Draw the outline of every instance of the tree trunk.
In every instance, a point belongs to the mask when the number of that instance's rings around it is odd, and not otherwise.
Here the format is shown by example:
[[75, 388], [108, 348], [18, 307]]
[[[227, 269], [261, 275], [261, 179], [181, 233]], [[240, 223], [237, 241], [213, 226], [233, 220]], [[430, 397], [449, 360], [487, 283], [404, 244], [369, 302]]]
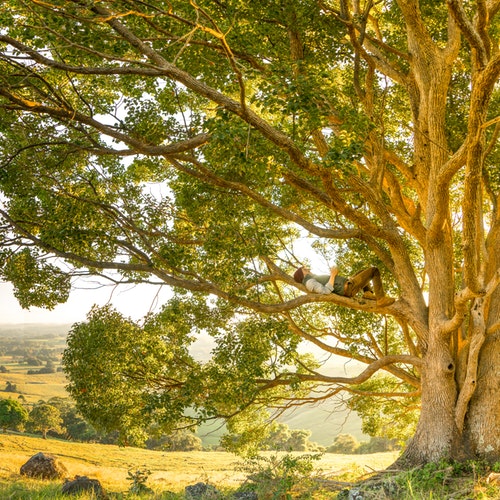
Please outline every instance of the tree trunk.
[[[500, 460], [500, 321], [500, 290], [496, 289], [486, 301], [483, 311], [485, 334], [485, 339], [480, 351], [476, 381], [476, 388], [469, 405], [464, 427], [464, 438], [471, 452], [475, 455], [493, 462]], [[499, 199], [497, 199], [495, 205], [496, 216], [492, 221], [490, 233], [486, 241], [485, 278], [485, 284], [493, 283], [500, 267], [500, 214], [497, 210]]]
[[476, 389], [470, 403], [469, 409], [466, 419], [464, 436], [471, 451], [475, 455], [493, 462], [500, 459], [500, 400], [499, 396], [500, 386], [500, 330], [488, 336], [482, 348], [480, 358]]
[[456, 387], [454, 379], [455, 366], [449, 348], [441, 341], [437, 341], [430, 344], [429, 349], [423, 358], [421, 378], [422, 388], [421, 411], [416, 433], [403, 454], [396, 462], [397, 466], [409, 467], [438, 460], [444, 457], [459, 458], [462, 454], [462, 449], [457, 428], [455, 424], [454, 411], [456, 396]]

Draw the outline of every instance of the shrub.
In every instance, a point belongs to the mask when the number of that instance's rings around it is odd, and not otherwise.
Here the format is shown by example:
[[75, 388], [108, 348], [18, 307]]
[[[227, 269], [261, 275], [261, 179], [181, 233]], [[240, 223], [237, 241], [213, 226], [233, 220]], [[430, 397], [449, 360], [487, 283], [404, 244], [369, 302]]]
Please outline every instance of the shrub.
[[302, 492], [301, 498], [306, 498], [303, 490], [310, 490], [314, 487], [311, 476], [314, 469], [313, 461], [321, 459], [321, 454], [309, 454], [297, 456], [288, 453], [283, 455], [259, 456], [247, 459], [240, 469], [248, 474], [249, 483], [248, 488], [256, 492], [259, 499], [288, 499], [292, 498], [292, 493], [299, 485]]
[[353, 454], [357, 451], [360, 446], [360, 444], [355, 437], [350, 434], [339, 434], [335, 439], [333, 444], [327, 448], [327, 452], [331, 453], [346, 454]]

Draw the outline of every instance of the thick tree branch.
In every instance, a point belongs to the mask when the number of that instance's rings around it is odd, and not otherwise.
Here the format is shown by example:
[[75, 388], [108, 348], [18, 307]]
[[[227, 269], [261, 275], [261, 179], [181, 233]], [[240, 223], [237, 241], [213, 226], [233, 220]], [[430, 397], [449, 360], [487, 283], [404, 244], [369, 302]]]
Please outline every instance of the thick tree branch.
[[88, 126], [108, 136], [118, 140], [133, 147], [136, 154], [145, 154], [155, 156], [165, 156], [174, 155], [194, 149], [201, 146], [210, 140], [211, 135], [207, 133], [202, 133], [194, 137], [175, 143], [163, 146], [153, 145], [147, 143], [120, 131], [117, 128], [104, 124], [93, 118], [75, 110], [60, 107], [56, 108], [32, 101], [14, 93], [4, 88], [0, 88], [0, 96], [4, 97], [14, 104], [13, 109], [25, 110], [33, 113], [44, 114], [69, 123], [75, 121]]
[[480, 350], [483, 345], [486, 338], [486, 332], [484, 320], [484, 298], [477, 298], [474, 302], [471, 312], [472, 321], [465, 379], [460, 390], [455, 407], [455, 420], [458, 429], [463, 429], [464, 422], [469, 402], [476, 389], [477, 383], [477, 376]]
[[[485, 46], [484, 41], [474, 27], [471, 21], [469, 20], [465, 11], [461, 0], [446, 0], [450, 11], [461, 31], [469, 43], [471, 47], [477, 54], [478, 61], [480, 67], [484, 67], [487, 63], [488, 59], [489, 48]], [[481, 11], [485, 9], [479, 9], [479, 18], [481, 18]]]
[[338, 384], [357, 385], [363, 383], [379, 370], [391, 364], [399, 363], [408, 364], [416, 366], [420, 366], [422, 362], [420, 358], [407, 355], [396, 355], [392, 356], [386, 356], [378, 360], [374, 361], [368, 366], [358, 375], [354, 377], [336, 377], [323, 375], [318, 373], [310, 374], [294, 373], [289, 375], [285, 374], [279, 376], [272, 380], [257, 380], [258, 383], [262, 384], [264, 389], [267, 389], [281, 385], [288, 385], [294, 380], [298, 380], [302, 382], [321, 382], [331, 384]]
[[[322, 349], [325, 352], [349, 359], [355, 359], [355, 360], [370, 366], [377, 361], [372, 358], [358, 354], [354, 354], [350, 351], [343, 348], [336, 347], [326, 343], [319, 338], [306, 332], [306, 331], [299, 327], [289, 314], [285, 314], [286, 317], [292, 331], [294, 331], [298, 336]], [[388, 365], [384, 365], [381, 368], [387, 371], [404, 382], [419, 388], [420, 383], [418, 379], [401, 368], [393, 366], [393, 363], [388, 363]], [[380, 356], [379, 360], [387, 358], [385, 356]], [[411, 356], [415, 359], [421, 359], [417, 356]], [[418, 362], [413, 364], [419, 366]]]

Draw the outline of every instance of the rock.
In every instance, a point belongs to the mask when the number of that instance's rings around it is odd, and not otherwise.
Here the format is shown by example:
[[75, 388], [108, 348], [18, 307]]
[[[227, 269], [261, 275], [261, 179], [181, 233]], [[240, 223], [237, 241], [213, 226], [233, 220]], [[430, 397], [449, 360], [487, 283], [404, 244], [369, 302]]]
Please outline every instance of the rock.
[[351, 489], [349, 492], [348, 500], [364, 500], [364, 496], [362, 492], [360, 490], [356, 489]]
[[25, 464], [21, 466], [20, 473], [22, 475], [33, 478], [46, 479], [57, 479], [65, 477], [67, 474], [67, 468], [61, 463], [60, 463], [56, 457], [39, 452], [28, 460]]
[[220, 498], [221, 496], [220, 492], [212, 485], [201, 482], [197, 483], [198, 484], [187, 486], [185, 489], [185, 495], [187, 500], [212, 500]]
[[239, 500], [258, 500], [258, 496], [256, 492], [251, 490], [244, 490], [242, 491], [238, 491], [234, 493], [233, 498]]
[[84, 492], [91, 492], [95, 498], [105, 498], [105, 492], [100, 483], [97, 479], [91, 479], [86, 476], [77, 476], [72, 480], [66, 480], [66, 481], [62, 488], [62, 493], [65, 495], [78, 495]]

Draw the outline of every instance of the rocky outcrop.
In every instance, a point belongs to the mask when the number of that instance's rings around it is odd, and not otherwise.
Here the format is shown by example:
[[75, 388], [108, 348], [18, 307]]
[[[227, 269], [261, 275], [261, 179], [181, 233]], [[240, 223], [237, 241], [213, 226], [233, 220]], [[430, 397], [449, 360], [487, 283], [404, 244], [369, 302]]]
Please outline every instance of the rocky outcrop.
[[67, 474], [67, 469], [56, 457], [39, 452], [30, 458], [25, 464], [21, 466], [20, 474], [31, 478], [46, 479], [59, 479], [65, 477]]

